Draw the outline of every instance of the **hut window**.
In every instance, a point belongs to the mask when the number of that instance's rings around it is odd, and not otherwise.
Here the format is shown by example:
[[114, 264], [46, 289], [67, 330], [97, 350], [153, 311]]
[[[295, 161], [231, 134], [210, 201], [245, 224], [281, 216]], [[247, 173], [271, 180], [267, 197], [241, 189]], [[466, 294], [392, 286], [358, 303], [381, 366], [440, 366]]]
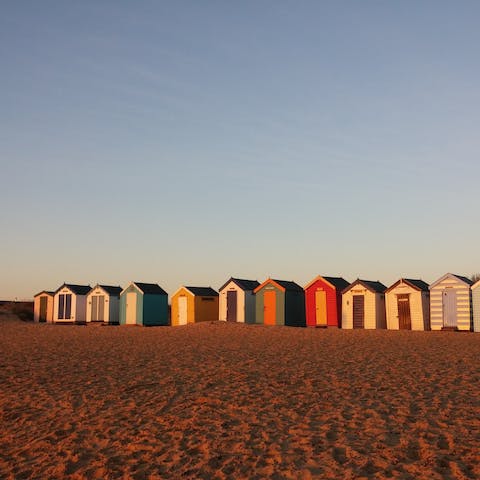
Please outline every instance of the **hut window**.
[[205, 301], [214, 301], [214, 299], [210, 297], [202, 297], [202, 299], [200, 300]]

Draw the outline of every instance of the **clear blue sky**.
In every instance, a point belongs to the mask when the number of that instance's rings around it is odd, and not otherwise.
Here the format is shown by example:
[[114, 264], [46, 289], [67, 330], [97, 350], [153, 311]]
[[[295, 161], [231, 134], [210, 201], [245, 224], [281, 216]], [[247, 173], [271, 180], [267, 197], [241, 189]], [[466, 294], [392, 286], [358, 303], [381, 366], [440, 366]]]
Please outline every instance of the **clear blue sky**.
[[243, 1], [31, 1], [3, 0], [0, 18], [0, 156], [1, 174], [0, 297], [31, 297], [39, 290], [57, 288], [62, 282], [124, 284], [131, 280], [157, 282], [171, 294], [182, 284], [219, 286], [231, 276], [263, 280], [269, 276], [306, 283], [318, 274], [379, 280], [389, 285], [402, 276], [419, 277], [430, 283], [448, 271], [469, 275], [480, 270], [479, 246], [480, 118], [479, 1], [408, 1]]

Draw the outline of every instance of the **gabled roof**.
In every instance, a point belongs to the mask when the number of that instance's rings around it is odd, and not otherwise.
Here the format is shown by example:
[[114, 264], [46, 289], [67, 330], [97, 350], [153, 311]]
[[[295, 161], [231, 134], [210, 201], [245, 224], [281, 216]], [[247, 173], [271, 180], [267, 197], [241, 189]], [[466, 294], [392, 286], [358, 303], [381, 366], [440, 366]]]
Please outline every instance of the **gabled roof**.
[[260, 283], [256, 280], [252, 280], [240, 279], [231, 277], [226, 283], [219, 288], [219, 291], [223, 290], [230, 282], [234, 283], [243, 290], [246, 291], [253, 291], [256, 287], [260, 285]]
[[480, 287], [480, 279], [474, 283], [471, 287], [472, 290], [477, 288]]
[[38, 292], [38, 293], [34, 295], [34, 298], [43, 294], [50, 295], [48, 296], [52, 296], [56, 293], [52, 291], [48, 291], [44, 290], [40, 292]]
[[168, 295], [166, 291], [161, 288], [158, 284], [151, 283], [131, 282], [135, 285], [145, 294], [157, 294]]
[[268, 284], [273, 284], [277, 286], [280, 290], [284, 291], [299, 291], [303, 292], [303, 288], [299, 285], [292, 281], [277, 280], [269, 278], [255, 288], [254, 293], [256, 293]]
[[341, 291], [350, 285], [350, 282], [347, 281], [341, 277], [331, 277], [318, 275], [317, 277], [316, 277], [304, 287], [305, 290], [311, 286], [319, 280], [323, 280], [327, 282], [332, 286], [338, 290]]
[[207, 296], [217, 296], [219, 295], [217, 291], [210, 287], [200, 287], [186, 286], [183, 288], [185, 288], [190, 291], [193, 295], [206, 297]]
[[420, 279], [411, 279], [401, 278], [389, 287], [386, 291], [387, 292], [391, 291], [393, 289], [397, 286], [402, 282], [419, 291], [428, 291], [429, 287], [427, 283]]
[[471, 286], [473, 282], [468, 278], [464, 276], [454, 274], [450, 273], [447, 273], [431, 284], [429, 287], [431, 289], [444, 280], [449, 277], [455, 277], [455, 278], [469, 286]]
[[92, 291], [98, 287], [102, 289], [107, 293], [112, 296], [119, 296], [122, 290], [122, 287], [118, 286], [113, 286], [97, 284], [90, 290]]
[[343, 290], [342, 293], [344, 293], [348, 291], [357, 285], [361, 285], [365, 287], [367, 289], [374, 293], [383, 293], [388, 289], [385, 285], [378, 281], [373, 281], [367, 280], [357, 279]]
[[63, 285], [58, 288], [55, 292], [55, 293], [59, 292], [62, 288], [66, 287], [71, 290], [74, 294], [79, 295], [85, 295], [91, 290], [91, 286], [89, 285], [82, 285], [70, 284], [64, 283]]

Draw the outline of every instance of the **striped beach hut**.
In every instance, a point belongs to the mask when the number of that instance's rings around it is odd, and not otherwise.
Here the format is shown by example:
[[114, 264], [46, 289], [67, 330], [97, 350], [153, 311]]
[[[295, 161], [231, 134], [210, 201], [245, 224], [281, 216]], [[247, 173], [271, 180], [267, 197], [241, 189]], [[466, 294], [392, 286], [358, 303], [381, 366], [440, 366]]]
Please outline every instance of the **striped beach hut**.
[[185, 325], [191, 323], [196, 323], [206, 321], [216, 321], [219, 317], [219, 293], [212, 288], [207, 287], [181, 286], [172, 296], [171, 311], [171, 322], [172, 326]]
[[121, 325], [159, 326], [168, 325], [168, 294], [157, 284], [151, 283], [131, 282], [120, 294], [120, 315], [119, 319]]
[[430, 318], [431, 330], [457, 330], [468, 331], [472, 329], [471, 296], [471, 280], [464, 276], [448, 273], [430, 285]]
[[303, 327], [306, 325], [305, 316], [305, 298], [303, 288], [299, 285], [292, 281], [276, 280], [268, 278], [260, 285], [256, 287], [254, 291], [256, 298], [256, 323], [267, 325], [279, 325]]
[[86, 323], [119, 324], [119, 316], [120, 294], [123, 289], [119, 286], [98, 285], [98, 284], [94, 287], [93, 287], [87, 295], [87, 304]]
[[316, 327], [325, 327], [330, 326], [337, 327], [341, 327], [342, 311], [342, 291], [351, 283], [340, 277], [317, 276], [304, 287], [305, 293], [306, 315], [306, 325]]
[[385, 294], [387, 287], [378, 281], [371, 281], [358, 279], [342, 291], [342, 328], [347, 329], [382, 329], [386, 328]]
[[471, 287], [473, 318], [473, 332], [480, 332], [480, 280], [476, 281]]
[[219, 320], [223, 321], [247, 323], [255, 323], [255, 312], [256, 306], [254, 290], [260, 283], [256, 280], [252, 280], [240, 279], [231, 277], [219, 290]]
[[46, 322], [51, 323], [53, 322], [53, 310], [54, 298], [55, 292], [49, 291], [43, 291], [38, 293], [34, 297], [34, 321], [42, 323]]
[[54, 302], [53, 321], [56, 323], [71, 323], [84, 324], [86, 321], [86, 295], [92, 288], [88, 285], [65, 284], [57, 289], [54, 296]]
[[428, 283], [418, 279], [406, 279], [402, 278], [390, 286], [385, 292], [387, 328], [394, 330], [416, 330], [421, 331], [430, 329], [430, 295]]

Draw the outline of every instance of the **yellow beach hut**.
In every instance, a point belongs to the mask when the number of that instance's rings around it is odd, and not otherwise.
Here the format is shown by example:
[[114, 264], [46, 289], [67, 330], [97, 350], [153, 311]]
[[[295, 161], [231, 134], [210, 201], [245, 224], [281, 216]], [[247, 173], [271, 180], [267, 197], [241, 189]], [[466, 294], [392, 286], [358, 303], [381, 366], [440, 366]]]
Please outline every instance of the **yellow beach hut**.
[[171, 310], [171, 326], [183, 325], [205, 321], [211, 321], [218, 320], [219, 294], [212, 287], [202, 287], [182, 286], [172, 295]]

